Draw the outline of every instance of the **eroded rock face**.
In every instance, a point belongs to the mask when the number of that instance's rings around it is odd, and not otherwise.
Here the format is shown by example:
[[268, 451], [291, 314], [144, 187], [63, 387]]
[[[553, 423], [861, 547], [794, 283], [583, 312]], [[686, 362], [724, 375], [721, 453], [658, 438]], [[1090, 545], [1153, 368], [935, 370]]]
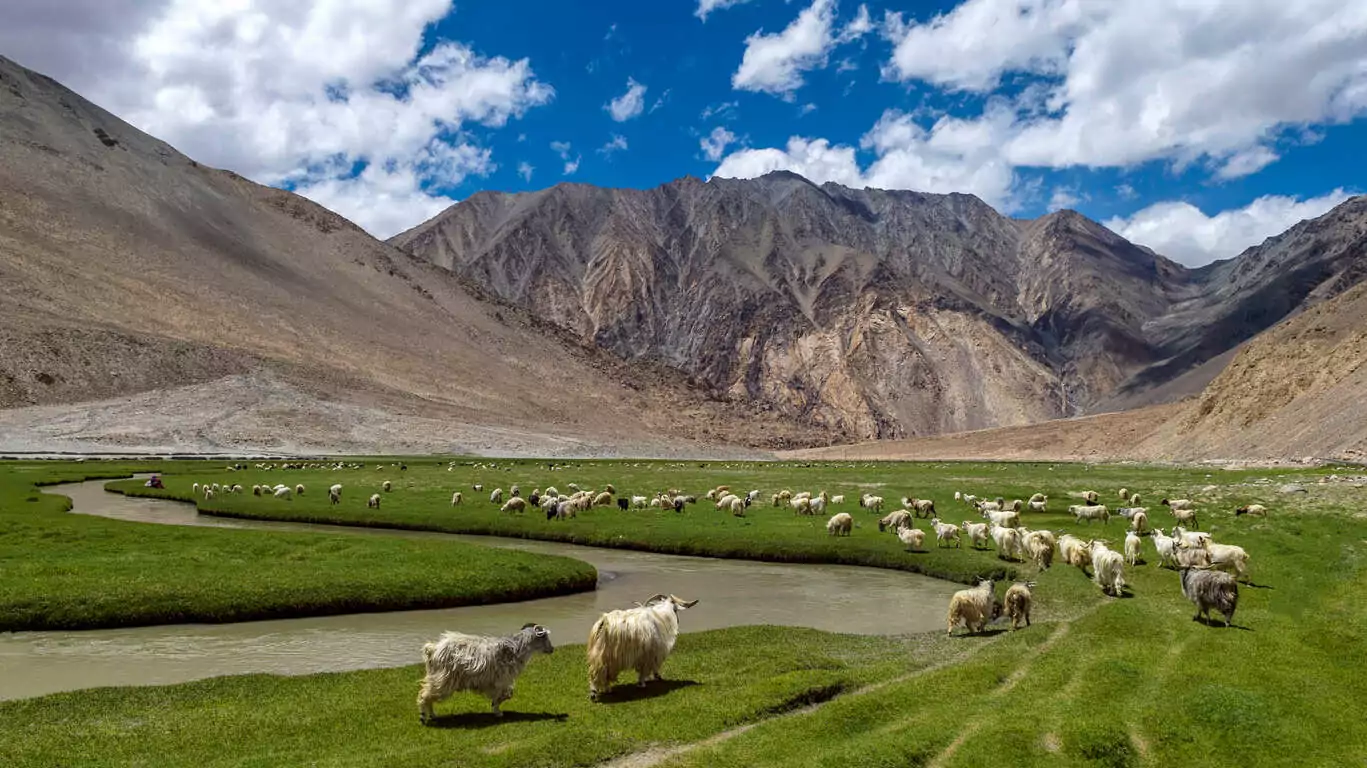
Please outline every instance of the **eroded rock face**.
[[[1294, 232], [1284, 236], [1300, 250], [1274, 244], [1223, 265], [1192, 271], [1129, 242], [1076, 212], [1062, 211], [1029, 222], [1004, 217], [973, 196], [817, 186], [792, 173], [778, 172], [753, 180], [685, 178], [651, 190], [615, 190], [568, 184], [527, 194], [479, 193], [391, 242], [454, 272], [627, 359], [658, 359], [717, 392], [861, 438], [910, 436], [1025, 423], [1087, 412], [1112, 397], [1150, 390], [1218, 356], [1307, 302], [1317, 300], [1348, 272]], [[1248, 311], [1281, 275], [1298, 275], [1296, 288], [1257, 314]]]
[[974, 197], [818, 187], [793, 174], [777, 173], [753, 181], [683, 179], [651, 191], [610, 190], [572, 184], [524, 195], [481, 193], [392, 242], [471, 279], [626, 358], [658, 358], [730, 398], [761, 402], [788, 415], [839, 428], [855, 437], [894, 437], [1030, 422], [1078, 412], [1088, 401], [1156, 358], [1141, 336], [1142, 325], [1167, 310], [1186, 270], [1131, 244], [1077, 214], [1059, 213], [1031, 223], [1007, 219]]

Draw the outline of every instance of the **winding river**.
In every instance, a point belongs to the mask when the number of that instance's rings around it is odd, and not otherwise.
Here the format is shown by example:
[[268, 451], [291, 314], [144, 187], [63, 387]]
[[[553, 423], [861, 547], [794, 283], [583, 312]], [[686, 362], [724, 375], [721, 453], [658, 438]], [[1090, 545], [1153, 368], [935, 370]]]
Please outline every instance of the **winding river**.
[[446, 539], [571, 557], [593, 564], [600, 573], [595, 592], [516, 603], [437, 610], [375, 613], [226, 624], [169, 625], [125, 629], [0, 634], [0, 699], [14, 699], [88, 687], [166, 684], [222, 675], [252, 673], [301, 674], [417, 664], [421, 645], [445, 630], [504, 634], [531, 620], [547, 625], [560, 643], [583, 643], [594, 620], [603, 612], [659, 592], [700, 599], [700, 604], [680, 617], [683, 632], [755, 624], [799, 626], [845, 633], [892, 634], [926, 631], [942, 627], [945, 606], [957, 585], [909, 573], [849, 566], [779, 564], [665, 555], [517, 539], [235, 520], [201, 515], [188, 503], [127, 497], [103, 491], [104, 480], [53, 486], [43, 491], [71, 497], [73, 512], [141, 523], [324, 532], [333, 535], [374, 535]]

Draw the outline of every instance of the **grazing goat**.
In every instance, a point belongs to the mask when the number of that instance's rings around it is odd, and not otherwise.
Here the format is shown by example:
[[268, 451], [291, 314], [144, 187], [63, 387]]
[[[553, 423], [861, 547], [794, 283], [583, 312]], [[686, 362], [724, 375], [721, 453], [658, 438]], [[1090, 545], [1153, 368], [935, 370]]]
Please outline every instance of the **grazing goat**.
[[625, 497], [621, 497], [617, 499], [617, 505], [620, 511], [627, 511], [631, 508], [631, 504], [629, 499]]
[[906, 546], [908, 550], [920, 550], [924, 543], [925, 531], [911, 527], [897, 529], [897, 534], [900, 541]]
[[381, 498], [379, 494], [374, 494], [368, 499], [367, 504], [368, 508], [379, 509], [380, 507]]
[[955, 627], [962, 622], [970, 633], [981, 632], [987, 623], [996, 617], [993, 583], [991, 580], [982, 580], [975, 588], [957, 591], [952, 597], [947, 614], [947, 633], [952, 635]]
[[908, 510], [902, 509], [890, 513], [879, 520], [878, 526], [881, 533], [890, 529], [895, 533], [901, 529], [912, 525], [912, 515]]
[[638, 686], [644, 687], [650, 679], [661, 680], [660, 669], [674, 647], [678, 632], [678, 611], [696, 606], [697, 600], [687, 601], [672, 595], [657, 594], [636, 607], [605, 612], [594, 624], [589, 635], [587, 650], [590, 697], [594, 699], [605, 693], [621, 672], [634, 668], [638, 677]]
[[392, 483], [386, 480], [382, 484], [382, 490], [387, 493], [392, 491]]
[[1226, 627], [1230, 626], [1238, 601], [1238, 585], [1234, 577], [1225, 572], [1183, 566], [1180, 570], [1182, 594], [1198, 607], [1193, 622], [1204, 617], [1209, 621], [1209, 610], [1214, 609], [1220, 612], [1224, 617]]
[[500, 512], [510, 513], [514, 512], [521, 513], [525, 511], [527, 504], [523, 498], [519, 497], [512, 497], [500, 507]]
[[298, 495], [304, 495], [305, 491], [305, 487], [302, 483], [295, 486], [294, 492]]
[[1187, 499], [1182, 499], [1172, 500], [1165, 498], [1160, 501], [1160, 505], [1168, 506], [1171, 510], [1194, 509], [1194, 501]]
[[463, 500], [463, 493], [458, 491], [453, 493], [451, 500], [451, 505], [456, 506], [462, 504]]
[[861, 499], [861, 506], [870, 510], [876, 513], [880, 513], [884, 500], [881, 496], [865, 495]]
[[1099, 500], [1099, 495], [1094, 491], [1084, 491], [1082, 496], [1088, 505], [1097, 505]]
[[849, 536], [851, 532], [853, 524], [853, 518], [850, 514], [842, 512], [835, 515], [830, 518], [827, 524], [828, 535], [839, 536]]
[[499, 706], [511, 697], [516, 680], [535, 652], [550, 654], [554, 650], [548, 629], [530, 622], [514, 635], [503, 637], [481, 636], [452, 632], [443, 633], [438, 641], [426, 643], [422, 649], [425, 668], [425, 674], [418, 697], [421, 720], [425, 723], [434, 718], [433, 705], [459, 691], [475, 691], [489, 697], [495, 717], [503, 717]]
[[340, 491], [335, 491], [330, 489], [328, 493], [329, 499], [331, 505], [336, 505], [340, 504]]
[[490, 503], [501, 506], [504, 492], [502, 488], [495, 488], [490, 494]]
[[1235, 517], [1244, 515], [1259, 516], [1266, 517], [1267, 511], [1264, 505], [1254, 504], [1238, 507], [1235, 511]]
[[275, 490], [273, 495], [276, 498], [290, 499], [293, 493], [293, 490], [287, 487], [282, 487]]
[[1003, 601], [1007, 615], [1011, 618], [1012, 630], [1019, 629], [1021, 620], [1026, 627], [1030, 626], [1030, 613], [1032, 602], [1032, 589], [1036, 586], [1036, 582], [1031, 581], [1022, 583], [1018, 582], [1013, 584], [1004, 595]]
[[935, 517], [936, 513], [935, 506], [933, 500], [925, 499], [920, 499], [913, 497], [903, 497], [901, 499], [903, 506], [913, 511], [916, 517], [927, 518]]

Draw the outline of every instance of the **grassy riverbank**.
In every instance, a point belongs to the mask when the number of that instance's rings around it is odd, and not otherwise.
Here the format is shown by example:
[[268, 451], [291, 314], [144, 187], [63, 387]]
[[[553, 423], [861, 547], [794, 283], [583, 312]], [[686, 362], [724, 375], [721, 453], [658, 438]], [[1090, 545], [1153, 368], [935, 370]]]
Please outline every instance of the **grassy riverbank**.
[[[592, 589], [597, 579], [594, 568], [578, 561], [450, 542], [401, 540], [324, 534], [190, 528], [126, 522], [66, 513], [71, 503], [64, 497], [41, 493], [35, 485], [116, 476], [151, 468], [148, 464], [0, 463], [0, 631], [89, 628], [191, 622], [221, 622], [374, 611], [442, 607], [510, 601]], [[188, 469], [189, 462], [163, 469]]]
[[[1367, 675], [1353, 661], [1367, 640], [1367, 611], [1359, 597], [1367, 586], [1367, 488], [1314, 482], [1316, 474], [1032, 465], [714, 466], [606, 463], [553, 471], [557, 485], [615, 483], [626, 492], [674, 486], [698, 492], [730, 473], [738, 486], [880, 491], [889, 498], [915, 491], [949, 507], [954, 488], [1020, 497], [1041, 489], [1062, 507], [1066, 491], [1125, 485], [1147, 496], [1157, 524], [1169, 524], [1153, 500], [1167, 494], [1201, 499], [1201, 528], [1250, 551], [1254, 586], [1243, 586], [1234, 629], [1193, 622], [1175, 573], [1146, 562], [1126, 569], [1129, 597], [1105, 599], [1079, 570], [1060, 566], [1036, 576], [1031, 566], [1000, 564], [992, 553], [903, 553], [891, 536], [877, 534], [873, 515], [847, 504], [862, 526], [847, 540], [829, 540], [818, 522], [762, 507], [742, 521], [697, 505], [684, 514], [599, 509], [573, 522], [501, 517], [485, 498], [473, 504], [468, 483], [533, 486], [546, 467], [511, 465], [512, 470], [421, 464], [377, 470], [353, 472], [223, 472], [202, 466], [168, 478], [169, 494], [187, 495], [190, 482], [231, 478], [246, 485], [281, 478], [310, 485], [303, 499], [216, 498], [215, 509], [235, 515], [470, 530], [486, 526], [526, 535], [647, 548], [732, 546], [788, 559], [847, 557], [852, 552], [982, 568], [1013, 567], [1038, 580], [1034, 626], [1014, 633], [998, 626], [977, 637], [856, 638], [781, 628], [744, 628], [682, 636], [664, 671], [677, 683], [609, 704], [588, 702], [582, 647], [566, 647], [529, 665], [504, 722], [493, 722], [479, 697], [466, 693], [438, 707], [443, 729], [417, 725], [416, 667], [292, 678], [246, 676], [164, 687], [103, 689], [0, 704], [0, 731], [25, 735], [0, 742], [0, 764], [235, 764], [575, 766], [626, 756], [630, 766], [979, 766], [1348, 765], [1367, 753], [1367, 731], [1356, 704], [1367, 696]], [[364, 498], [385, 478], [396, 482], [380, 513], [364, 510]], [[1234, 505], [1259, 500], [1272, 510], [1267, 519], [1233, 518]], [[1078, 529], [1055, 512], [1026, 521], [1039, 528]], [[340, 480], [346, 503], [330, 510], [322, 489]], [[1281, 494], [1276, 485], [1287, 480], [1306, 481], [1309, 493]], [[450, 491], [464, 487], [463, 508], [450, 508]], [[1119, 546], [1118, 522], [1105, 532]], [[805, 712], [804, 703], [832, 699]]]
[[417, 667], [298, 677], [240, 676], [165, 687], [103, 689], [0, 704], [0, 729], [23, 737], [0, 740], [0, 763], [9, 766], [88, 765], [458, 765], [463, 766], [586, 765], [659, 742], [696, 739], [830, 697], [906, 667], [907, 641], [885, 638], [835, 636], [808, 630], [751, 627], [684, 635], [664, 671], [671, 682], [640, 691], [628, 684], [599, 704], [588, 701], [583, 645], [570, 645], [530, 661], [501, 722], [490, 717], [487, 699], [465, 692], [437, 706], [436, 728], [419, 726], [415, 701], [421, 670]]
[[[988, 576], [1007, 579], [1034, 569], [998, 559], [994, 552], [936, 547], [931, 535], [924, 552], [907, 553], [896, 538], [876, 531], [878, 516], [858, 507], [856, 499], [865, 492], [884, 496], [884, 513], [899, 508], [902, 495], [934, 499], [943, 518], [955, 524], [978, 516], [952, 498], [955, 490], [1023, 499], [1038, 491], [1051, 497], [1051, 513], [1026, 515], [1026, 525], [1057, 530], [1080, 529], [1066, 513], [1070, 492], [1093, 489], [1106, 494], [1111, 505], [1120, 486], [1144, 495], [1158, 526], [1171, 523], [1159, 498], [1200, 496], [1199, 489], [1215, 481], [1227, 485], [1269, 473], [1191, 469], [1039, 464], [729, 463], [597, 461], [561, 465], [551, 471], [543, 461], [465, 462], [448, 471], [446, 462], [409, 460], [405, 471], [395, 462], [370, 460], [359, 470], [283, 470], [206, 471], [168, 477], [164, 490], [145, 489], [138, 483], [114, 483], [109, 487], [128, 493], [197, 502], [202, 512], [230, 517], [507, 536], [675, 554], [772, 561], [849, 564], [905, 570], [969, 584]], [[657, 490], [677, 488], [700, 496], [683, 514], [652, 509], [621, 511], [614, 506], [595, 508], [568, 522], [549, 522], [536, 510], [520, 515], [500, 514], [488, 498], [491, 490], [519, 484], [524, 495], [553, 484], [567, 494], [569, 482], [595, 489], [612, 482], [622, 494], [650, 495]], [[827, 537], [824, 517], [795, 516], [789, 508], [772, 508], [770, 494], [783, 488], [844, 494], [846, 501], [827, 512], [851, 512], [858, 526], [850, 538]], [[305, 484], [307, 494], [287, 500], [222, 493], [210, 501], [195, 497], [190, 489], [193, 482], [253, 484]], [[742, 492], [759, 488], [760, 498], [743, 519], [716, 511], [701, 494], [722, 483]], [[1214, 518], [1229, 519], [1236, 504], [1260, 498], [1259, 489], [1253, 488], [1221, 501]], [[325, 490], [334, 483], [344, 484], [342, 504], [330, 505]], [[1124, 538], [1120, 523], [1102, 530], [1118, 549]], [[365, 500], [381, 492], [382, 508], [369, 510]], [[462, 505], [451, 506], [452, 492], [463, 492]], [[393, 492], [379, 491], [385, 480], [393, 482]]]

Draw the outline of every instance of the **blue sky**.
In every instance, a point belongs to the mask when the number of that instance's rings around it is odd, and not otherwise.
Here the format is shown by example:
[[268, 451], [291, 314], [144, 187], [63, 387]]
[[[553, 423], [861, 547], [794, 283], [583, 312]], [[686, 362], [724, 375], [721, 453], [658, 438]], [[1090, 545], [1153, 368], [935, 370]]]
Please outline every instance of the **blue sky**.
[[1367, 18], [1362, 1], [1144, 0], [1080, 3], [1063, 0], [972, 0], [942, 3], [814, 0], [658, 0], [652, 3], [532, 1], [452, 4], [447, 0], [302, 0], [296, 3], [190, 0], [74, 0], [86, 13], [56, 13], [40, 0], [15, 0], [0, 10], [0, 52], [47, 73], [197, 158], [309, 195], [386, 237], [481, 189], [520, 191], [566, 181], [644, 188], [686, 175], [754, 176], [776, 168], [792, 169], [817, 181], [976, 194], [1010, 215], [1033, 217], [1066, 205], [1189, 265], [1227, 257], [1359, 191], [1367, 161]]

